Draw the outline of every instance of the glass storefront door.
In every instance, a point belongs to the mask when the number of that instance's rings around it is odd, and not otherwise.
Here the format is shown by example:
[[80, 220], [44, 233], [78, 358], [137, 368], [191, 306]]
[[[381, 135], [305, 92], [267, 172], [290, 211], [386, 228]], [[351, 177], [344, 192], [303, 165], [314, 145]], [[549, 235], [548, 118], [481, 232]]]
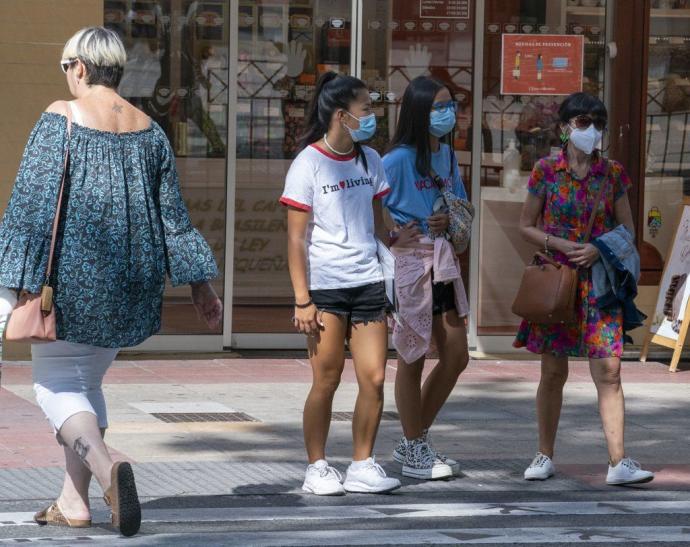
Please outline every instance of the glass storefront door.
[[293, 297], [287, 266], [285, 209], [278, 204], [287, 170], [297, 150], [297, 142], [317, 79], [321, 73], [330, 70], [350, 74], [352, 4], [350, 0], [264, 0], [256, 1], [240, 0], [238, 19], [238, 47], [236, 123], [237, 136], [233, 302], [233, 333], [293, 333], [291, 318]]
[[[361, 26], [362, 30], [361, 64], [360, 77], [368, 85], [377, 117], [378, 130], [375, 139], [368, 144], [384, 155], [395, 130], [402, 96], [409, 82], [417, 76], [424, 75], [436, 78], [446, 83], [458, 105], [456, 129], [454, 135], [454, 149], [468, 194], [471, 194], [471, 160], [473, 59], [474, 1], [457, 1], [435, 2], [392, 0], [375, 0], [363, 2]], [[469, 283], [468, 252], [461, 259], [465, 285]]]
[[598, 0], [552, 0], [537, 2], [510, 2], [487, 0], [485, 4], [483, 31], [483, 84], [481, 110], [481, 188], [478, 203], [478, 251], [476, 300], [472, 304], [476, 310], [476, 333], [486, 347], [501, 347], [491, 342], [491, 336], [513, 336], [520, 321], [511, 311], [511, 305], [518, 288], [524, 266], [531, 258], [534, 248], [522, 240], [518, 228], [520, 212], [527, 193], [526, 186], [531, 169], [538, 159], [558, 150], [560, 143], [556, 128], [558, 107], [566, 94], [574, 91], [570, 68], [577, 70], [580, 53], [583, 68], [582, 90], [606, 101], [606, 3]]
[[[104, 24], [120, 34], [126, 46], [128, 57], [119, 93], [145, 112], [165, 130], [174, 148], [182, 193], [194, 224], [206, 238], [214, 251], [222, 275], [212, 283], [220, 297], [224, 299], [224, 274], [223, 270], [225, 247], [228, 95], [228, 48], [230, 36], [229, 0], [104, 0]], [[209, 330], [190, 304], [189, 287], [167, 287], [165, 291], [161, 334], [209, 334]], [[222, 325], [214, 334], [222, 334]]]
[[675, 230], [683, 199], [690, 196], [690, 2], [680, 1], [654, 0], [651, 8], [648, 42], [648, 72], [647, 77], [646, 154], [644, 164], [644, 193], [642, 258], [644, 271], [656, 273], [650, 281], [658, 283]]

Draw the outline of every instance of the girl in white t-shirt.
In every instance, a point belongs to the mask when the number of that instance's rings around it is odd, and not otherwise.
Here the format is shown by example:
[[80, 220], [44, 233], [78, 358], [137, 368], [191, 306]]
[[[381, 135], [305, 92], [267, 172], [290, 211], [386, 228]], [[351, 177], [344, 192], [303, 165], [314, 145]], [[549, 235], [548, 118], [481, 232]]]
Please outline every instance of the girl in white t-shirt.
[[[380, 156], [373, 150], [359, 143], [374, 136], [376, 124], [367, 88], [361, 80], [328, 72], [318, 81], [301, 143], [302, 149], [289, 168], [281, 201], [288, 209], [288, 255], [290, 274], [295, 295], [294, 326], [308, 337], [308, 346], [313, 375], [313, 384], [305, 404], [303, 423], [306, 448], [309, 460], [303, 490], [320, 495], [339, 495], [348, 492], [378, 493], [391, 491], [401, 486], [397, 479], [387, 477], [372, 455], [382, 410], [387, 347], [386, 315], [389, 305], [385, 291], [375, 235], [387, 243], [388, 237], [383, 220], [381, 198], [390, 191]], [[332, 403], [344, 366], [344, 344], [346, 339], [353, 358], [359, 389], [353, 420], [353, 459], [343, 484], [339, 472], [328, 464], [324, 452], [331, 419]]]
[[[454, 387], [460, 374], [466, 367], [469, 360], [465, 319], [468, 313], [467, 299], [460, 273], [460, 265], [450, 242], [444, 238], [449, 221], [439, 187], [443, 185], [460, 198], [467, 198], [452, 145], [452, 131], [456, 121], [456, 104], [447, 86], [434, 78], [421, 76], [411, 81], [404, 94], [397, 127], [390, 150], [382, 159], [392, 190], [385, 198], [385, 204], [392, 218], [400, 228], [399, 237], [391, 249], [396, 257], [396, 285], [398, 305], [398, 317], [393, 334], [393, 343], [398, 353], [395, 394], [404, 435], [393, 452], [394, 459], [402, 464], [402, 475], [419, 479], [434, 479], [448, 477], [459, 472], [459, 463], [435, 451], [429, 439], [428, 431]], [[426, 355], [432, 338], [438, 350], [439, 360], [422, 385], [422, 374]]]

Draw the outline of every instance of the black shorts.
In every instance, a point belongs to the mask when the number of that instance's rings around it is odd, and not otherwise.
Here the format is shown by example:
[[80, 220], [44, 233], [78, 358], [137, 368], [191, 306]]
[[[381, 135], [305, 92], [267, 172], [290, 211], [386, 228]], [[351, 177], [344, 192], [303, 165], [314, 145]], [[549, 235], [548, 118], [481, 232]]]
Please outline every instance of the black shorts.
[[453, 283], [432, 283], [432, 315], [440, 315], [449, 310], [456, 310], [454, 287]]
[[311, 290], [310, 296], [318, 310], [346, 317], [352, 324], [383, 321], [390, 307], [385, 291], [385, 287], [383, 281], [352, 288]]

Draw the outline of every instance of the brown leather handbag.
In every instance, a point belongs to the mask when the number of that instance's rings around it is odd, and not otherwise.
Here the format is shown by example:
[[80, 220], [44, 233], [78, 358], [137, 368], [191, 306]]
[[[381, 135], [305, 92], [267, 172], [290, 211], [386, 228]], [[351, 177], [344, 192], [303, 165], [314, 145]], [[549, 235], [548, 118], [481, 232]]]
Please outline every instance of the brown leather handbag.
[[[512, 312], [530, 322], [545, 324], [566, 323], [571, 323], [575, 321], [577, 312], [576, 305], [578, 282], [578, 270], [556, 261], [546, 252], [536, 252], [532, 262], [525, 269], [518, 292], [512, 306]], [[590, 238], [598, 207], [608, 180], [610, 165], [607, 160], [607, 169], [602, 183], [594, 203], [583, 242], [587, 243]]]
[[71, 118], [68, 109], [67, 120], [68, 141], [64, 161], [62, 178], [53, 222], [51, 243], [45, 279], [41, 292], [37, 294], [24, 291], [20, 293], [18, 302], [9, 319], [6, 331], [6, 340], [16, 342], [41, 343], [56, 341], [56, 325], [55, 310], [53, 304], [53, 289], [49, 284], [52, 268], [60, 214], [68, 165], [69, 151], [69, 140], [71, 132]]

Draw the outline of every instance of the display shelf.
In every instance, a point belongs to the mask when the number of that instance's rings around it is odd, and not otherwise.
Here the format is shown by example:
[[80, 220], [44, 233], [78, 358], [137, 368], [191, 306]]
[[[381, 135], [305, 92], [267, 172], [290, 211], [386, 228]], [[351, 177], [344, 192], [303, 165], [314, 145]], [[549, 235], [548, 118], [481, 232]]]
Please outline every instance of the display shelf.
[[651, 18], [690, 18], [690, 9], [686, 8], [681, 9], [651, 9]]
[[[651, 11], [651, 18], [690, 18], [690, 8], [676, 9], [669, 9], [653, 8]], [[569, 6], [565, 9], [569, 15], [588, 16], [594, 16], [601, 17], [605, 15], [605, 7], [599, 7], [573, 6]]]
[[601, 7], [574, 6], [568, 6], [566, 10], [568, 14], [572, 15], [587, 16], [605, 16], [605, 8]]

